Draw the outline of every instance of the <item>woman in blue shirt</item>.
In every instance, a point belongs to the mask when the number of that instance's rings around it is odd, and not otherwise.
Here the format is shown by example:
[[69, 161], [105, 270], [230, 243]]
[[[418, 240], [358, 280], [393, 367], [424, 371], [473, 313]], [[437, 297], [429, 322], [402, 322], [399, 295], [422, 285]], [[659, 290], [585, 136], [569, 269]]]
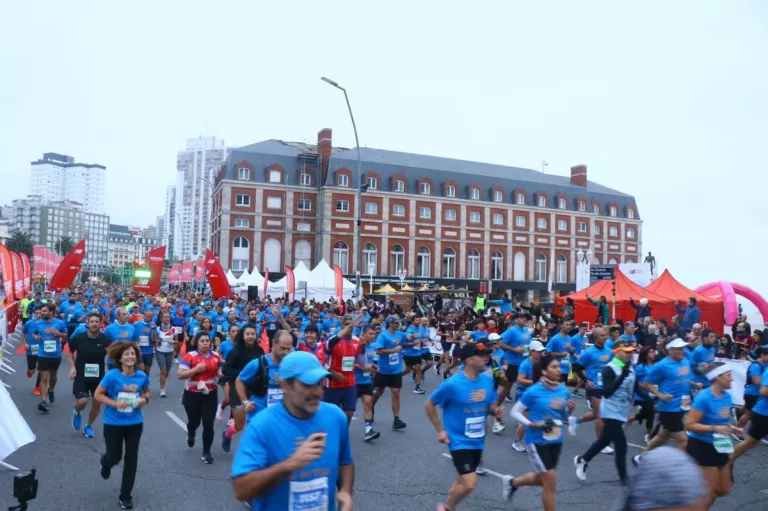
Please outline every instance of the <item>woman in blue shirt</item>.
[[731, 468], [729, 464], [729, 455], [735, 451], [730, 434], [742, 432], [739, 428], [730, 425], [732, 401], [730, 391], [733, 379], [729, 365], [718, 361], [709, 367], [706, 377], [710, 384], [710, 387], [698, 393], [685, 420], [685, 426], [689, 436], [686, 451], [699, 465], [709, 485], [710, 497], [710, 507], [717, 498], [729, 494], [731, 490]]
[[744, 410], [738, 421], [738, 426], [744, 428], [752, 416], [751, 410], [757, 403], [760, 395], [761, 379], [762, 375], [768, 367], [768, 347], [759, 347], [756, 351], [756, 360], [749, 365], [747, 372], [747, 379], [744, 394]]
[[137, 363], [141, 355], [138, 345], [132, 342], [118, 342], [111, 345], [108, 351], [108, 357], [118, 369], [108, 371], [98, 386], [93, 398], [105, 407], [103, 417], [106, 452], [101, 458], [101, 475], [104, 480], [109, 479], [112, 468], [120, 462], [124, 447], [122, 480], [119, 498], [119, 503], [123, 509], [133, 509], [132, 493], [137, 468], [139, 444], [143, 429], [143, 417], [141, 409], [149, 402], [151, 392], [149, 380], [145, 373], [136, 369]]
[[[635, 393], [634, 400], [634, 405], [642, 408], [632, 417], [628, 421], [629, 425], [635, 421], [641, 424], [645, 421], [646, 429], [645, 442], [648, 443], [653, 435], [653, 430], [655, 411], [651, 400], [651, 406], [639, 395]], [[649, 345], [642, 347], [639, 353], [637, 363], [635, 370], [638, 384], [643, 384], [656, 361], [656, 352], [654, 346]]]

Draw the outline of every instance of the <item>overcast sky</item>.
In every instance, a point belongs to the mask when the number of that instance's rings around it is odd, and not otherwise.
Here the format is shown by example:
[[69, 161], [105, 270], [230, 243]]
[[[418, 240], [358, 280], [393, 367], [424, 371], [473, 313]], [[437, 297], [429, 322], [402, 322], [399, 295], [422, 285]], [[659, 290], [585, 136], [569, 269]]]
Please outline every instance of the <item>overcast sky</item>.
[[189, 136], [216, 135], [233, 147], [271, 138], [314, 142], [319, 129], [332, 127], [334, 145], [353, 146], [354, 140], [342, 95], [318, 79], [326, 74], [348, 88], [364, 146], [535, 168], [548, 161], [548, 172], [567, 175], [572, 164], [587, 164], [589, 179], [636, 196], [643, 224], [643, 247], [690, 288], [714, 280], [730, 280], [750, 285], [768, 297], [768, 231], [765, 226], [768, 149], [768, 1], [649, 1], [632, 3], [611, 1], [467, 2], [461, 1], [316, 2], [131, 1], [120, 8], [114, 2], [52, 1], [7, 3], [0, 18], [0, 205], [28, 194], [30, 163], [46, 152], [59, 152], [108, 166], [106, 204], [113, 223], [147, 225], [164, 211], [166, 185], [175, 183], [175, 157]]

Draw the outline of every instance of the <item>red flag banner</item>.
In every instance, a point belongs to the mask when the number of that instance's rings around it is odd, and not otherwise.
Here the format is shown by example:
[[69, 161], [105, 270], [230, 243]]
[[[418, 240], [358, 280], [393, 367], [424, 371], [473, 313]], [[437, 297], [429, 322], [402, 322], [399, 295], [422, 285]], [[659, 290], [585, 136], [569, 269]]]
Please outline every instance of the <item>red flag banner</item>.
[[81, 240], [60, 262], [53, 275], [48, 289], [60, 291], [70, 287], [81, 268], [82, 262], [86, 255], [85, 244], [85, 240]]
[[343, 275], [342, 271], [338, 265], [334, 265], [335, 279], [336, 295], [337, 301], [340, 305], [343, 304]]
[[43, 246], [37, 245], [33, 247], [33, 271], [37, 274], [46, 275], [47, 271], [46, 262], [47, 264], [47, 255], [46, 248]]
[[269, 280], [269, 272], [268, 268], [265, 268], [264, 281], [264, 298], [266, 298], [267, 297]]
[[46, 249], [46, 277], [49, 278], [51, 277], [57, 268], [57, 258], [56, 254]]
[[210, 250], [206, 250], [205, 265], [205, 274], [211, 289], [212, 294], [215, 299], [232, 296], [232, 291], [227, 279], [224, 271], [220, 263]]
[[21, 259], [18, 253], [9, 250], [11, 256], [14, 286], [14, 293], [17, 300], [20, 300], [24, 298], [23, 273], [23, 267]]
[[31, 270], [30, 261], [26, 253], [20, 253], [21, 258], [23, 267], [23, 282], [24, 292], [26, 293], [31, 291]]
[[14, 300], [14, 292], [13, 273], [11, 255], [7, 248], [2, 244], [0, 244], [0, 273], [2, 273], [2, 282], [6, 303], [12, 303]]
[[194, 279], [199, 282], [203, 281], [205, 277], [205, 258], [198, 258], [196, 263], [195, 274]]
[[181, 271], [181, 282], [186, 283], [191, 283], [193, 280], [193, 265], [192, 261], [183, 261]]
[[180, 283], [181, 279], [181, 265], [177, 263], [177, 264], [172, 265], [168, 275], [168, 284], [176, 284]]
[[289, 266], [285, 267], [288, 291], [289, 297], [289, 301], [292, 302], [294, 301], [295, 291], [295, 279], [293, 271]]
[[158, 293], [160, 288], [166, 249], [165, 245], [149, 251], [146, 262], [146, 267], [151, 273], [150, 279], [142, 279], [134, 280], [133, 285], [134, 290], [142, 293], [154, 295]]

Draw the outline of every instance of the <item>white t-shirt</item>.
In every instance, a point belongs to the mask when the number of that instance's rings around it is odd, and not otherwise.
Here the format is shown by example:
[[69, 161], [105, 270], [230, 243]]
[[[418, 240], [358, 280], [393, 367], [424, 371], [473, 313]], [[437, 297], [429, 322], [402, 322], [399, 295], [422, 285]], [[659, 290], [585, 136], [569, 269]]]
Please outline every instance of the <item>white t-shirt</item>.
[[167, 332], [163, 332], [160, 327], [156, 327], [156, 335], [161, 344], [155, 349], [159, 352], [165, 353], [174, 352], [174, 348], [172, 343], [174, 335], [174, 329], [172, 326]]

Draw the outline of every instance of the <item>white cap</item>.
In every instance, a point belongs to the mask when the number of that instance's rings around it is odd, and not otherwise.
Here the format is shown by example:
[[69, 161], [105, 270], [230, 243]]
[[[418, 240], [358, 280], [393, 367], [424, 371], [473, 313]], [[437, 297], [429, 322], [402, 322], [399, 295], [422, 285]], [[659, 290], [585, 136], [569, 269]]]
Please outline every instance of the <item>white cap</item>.
[[529, 351], [537, 351], [541, 352], [546, 350], [545, 346], [539, 341], [537, 340], [532, 340], [528, 346]]
[[640, 304], [643, 306], [647, 305], [648, 303], [648, 302], [647, 298], [641, 298], [640, 300]]
[[501, 338], [499, 334], [495, 333], [492, 333], [488, 335], [487, 338], [489, 341], [499, 341]]
[[671, 342], [667, 344], [666, 343], [666, 348], [683, 348], [687, 346], [687, 343], [683, 340], [679, 338], [677, 338]]

